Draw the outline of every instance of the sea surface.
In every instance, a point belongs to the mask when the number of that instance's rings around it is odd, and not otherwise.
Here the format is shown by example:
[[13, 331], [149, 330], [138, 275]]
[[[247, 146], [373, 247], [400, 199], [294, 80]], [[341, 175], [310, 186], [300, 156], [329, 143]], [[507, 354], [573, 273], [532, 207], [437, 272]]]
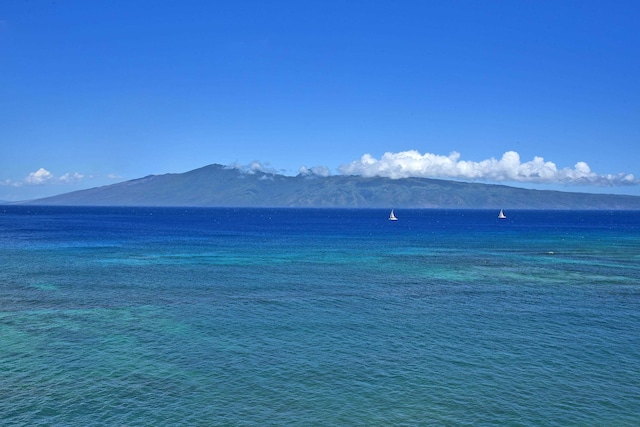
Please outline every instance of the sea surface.
[[395, 210], [398, 222], [387, 221], [390, 210], [290, 209], [93, 208], [0, 206], [0, 426], [637, 426], [640, 421], [640, 211], [506, 211], [506, 220], [497, 220], [498, 210]]

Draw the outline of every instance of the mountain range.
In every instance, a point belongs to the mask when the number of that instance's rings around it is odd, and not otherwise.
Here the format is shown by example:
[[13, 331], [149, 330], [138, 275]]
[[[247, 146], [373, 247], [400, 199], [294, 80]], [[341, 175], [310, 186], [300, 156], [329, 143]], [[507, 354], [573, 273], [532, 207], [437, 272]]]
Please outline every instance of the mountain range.
[[392, 208], [557, 209], [640, 209], [640, 196], [597, 194], [525, 189], [507, 186], [423, 178], [407, 178], [397, 179], [341, 175], [324, 177], [313, 175], [288, 176], [257, 171], [248, 172], [217, 164], [213, 164], [183, 173], [154, 175], [110, 185], [72, 192], [27, 202], [29, 204], [79, 206], [174, 206], [197, 207], [297, 207]]

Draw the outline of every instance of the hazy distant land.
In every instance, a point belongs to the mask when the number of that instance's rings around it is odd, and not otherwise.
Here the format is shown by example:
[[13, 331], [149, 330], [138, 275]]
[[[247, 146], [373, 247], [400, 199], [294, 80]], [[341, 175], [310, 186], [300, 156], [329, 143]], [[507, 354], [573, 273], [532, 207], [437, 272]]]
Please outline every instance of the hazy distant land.
[[197, 207], [297, 207], [392, 208], [555, 209], [640, 209], [640, 196], [597, 194], [525, 189], [507, 186], [422, 178], [409, 178], [397, 179], [340, 175], [324, 177], [313, 175], [299, 175], [294, 177], [261, 172], [247, 172], [216, 164], [183, 173], [175, 174], [154, 175], [106, 186], [72, 192], [23, 203], [43, 205], [86, 206], [174, 206]]

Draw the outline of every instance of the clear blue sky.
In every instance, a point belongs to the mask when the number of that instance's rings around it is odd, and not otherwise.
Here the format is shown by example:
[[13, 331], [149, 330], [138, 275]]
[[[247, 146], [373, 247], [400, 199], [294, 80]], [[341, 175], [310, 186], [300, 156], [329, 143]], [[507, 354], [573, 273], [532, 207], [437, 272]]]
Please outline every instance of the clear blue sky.
[[499, 183], [534, 188], [640, 195], [640, 1], [332, 1], [156, 1], [12, 0], [0, 4], [0, 200], [21, 200], [118, 182], [153, 174], [183, 172], [213, 163], [261, 168], [291, 175], [306, 172], [401, 176], [426, 176]]

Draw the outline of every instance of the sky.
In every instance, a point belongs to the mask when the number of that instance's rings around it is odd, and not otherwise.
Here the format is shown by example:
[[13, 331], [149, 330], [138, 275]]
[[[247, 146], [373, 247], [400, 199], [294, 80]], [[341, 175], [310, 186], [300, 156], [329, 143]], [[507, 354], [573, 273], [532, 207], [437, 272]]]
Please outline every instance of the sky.
[[121, 182], [153, 174], [180, 173], [215, 163], [284, 174], [354, 175], [400, 177], [416, 176], [554, 190], [640, 195], [640, 1], [519, 1], [237, 0], [231, 1], [13, 0], [0, 3], [0, 201], [19, 201]]

